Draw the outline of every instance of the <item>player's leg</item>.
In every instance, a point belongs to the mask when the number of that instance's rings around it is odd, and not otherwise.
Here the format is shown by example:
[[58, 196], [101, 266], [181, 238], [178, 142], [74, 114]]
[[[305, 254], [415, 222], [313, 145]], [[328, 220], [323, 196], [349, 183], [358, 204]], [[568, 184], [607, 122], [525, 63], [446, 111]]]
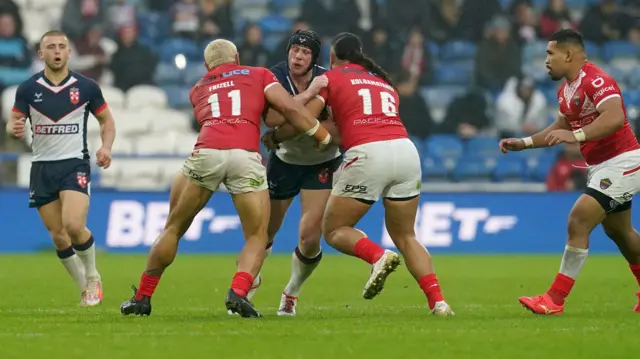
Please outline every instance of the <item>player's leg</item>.
[[174, 177], [170, 192], [170, 210], [163, 230], [152, 246], [147, 261], [146, 267], [141, 277], [138, 288], [134, 290], [134, 297], [121, 305], [121, 313], [125, 315], [133, 314], [140, 315], [149, 315], [151, 311], [150, 300], [165, 270], [174, 261], [178, 249], [179, 241], [192, 223], [195, 217], [207, 203], [213, 193], [219, 186], [226, 158], [221, 151], [201, 151], [194, 152], [185, 163], [180, 173]]
[[60, 166], [60, 175], [59, 194], [62, 205], [62, 217], [63, 225], [73, 244], [74, 250], [83, 263], [87, 283], [83, 298], [83, 304], [87, 306], [94, 306], [100, 304], [103, 296], [101, 279], [96, 266], [94, 239], [91, 232], [86, 227], [86, 220], [89, 206], [90, 184], [90, 165], [88, 161], [76, 159], [69, 159], [55, 166]]
[[299, 228], [299, 237], [298, 244], [292, 255], [292, 269], [290, 279], [282, 293], [278, 311], [278, 315], [295, 315], [298, 298], [303, 285], [320, 263], [322, 256], [320, 241], [322, 236], [322, 219], [327, 202], [330, 195], [333, 181], [333, 174], [341, 162], [341, 157], [315, 166], [305, 166], [300, 194], [301, 206], [301, 216]]
[[232, 198], [240, 219], [245, 239], [245, 244], [239, 256], [237, 263], [237, 271], [234, 276], [225, 302], [227, 309], [244, 317], [257, 317], [261, 316], [246, 297], [252, 287], [255, 279], [259, 274], [266, 255], [265, 248], [268, 242], [267, 228], [269, 223], [270, 207], [266, 170], [263, 165], [259, 154], [241, 150], [230, 150], [230, 166], [224, 182]]
[[[640, 286], [640, 235], [633, 227], [631, 219], [631, 200], [623, 205], [622, 210], [617, 210], [607, 215], [602, 224], [605, 233], [617, 246], [624, 257], [627, 261], [630, 269]], [[634, 312], [640, 312], [640, 301], [634, 308]], [[640, 297], [640, 291], [636, 294]]]

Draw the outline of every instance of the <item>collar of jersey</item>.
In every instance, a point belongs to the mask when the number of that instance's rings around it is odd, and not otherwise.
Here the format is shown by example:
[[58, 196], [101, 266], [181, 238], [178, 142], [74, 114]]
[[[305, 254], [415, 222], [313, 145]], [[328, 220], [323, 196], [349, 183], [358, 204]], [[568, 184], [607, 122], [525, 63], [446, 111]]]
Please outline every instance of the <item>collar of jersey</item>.
[[41, 77], [49, 86], [54, 87], [58, 87], [63, 86], [69, 81], [72, 76], [72, 72], [70, 71], [69, 71], [67, 76], [58, 84], [57, 85], [52, 83], [45, 75], [45, 73], [43, 70], [41, 73]]

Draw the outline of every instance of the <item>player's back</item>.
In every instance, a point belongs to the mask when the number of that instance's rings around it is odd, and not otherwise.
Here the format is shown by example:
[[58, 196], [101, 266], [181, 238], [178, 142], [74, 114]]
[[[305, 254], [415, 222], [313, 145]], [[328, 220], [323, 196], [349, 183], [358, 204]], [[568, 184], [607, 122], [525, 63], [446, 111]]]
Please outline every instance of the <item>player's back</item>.
[[264, 94], [266, 87], [277, 81], [271, 72], [264, 68], [244, 66], [233, 64], [225, 64], [216, 67], [205, 75], [191, 90], [190, 97], [196, 119], [201, 127], [200, 132], [195, 148], [228, 149], [242, 149], [259, 152], [260, 120], [265, 110], [266, 100]]
[[399, 96], [394, 88], [376, 75], [371, 73], [361, 66], [352, 63], [332, 69], [326, 73], [330, 84], [319, 94], [331, 108], [334, 120], [340, 130], [345, 150], [358, 145], [371, 142], [389, 140], [408, 137], [407, 132], [398, 115]]

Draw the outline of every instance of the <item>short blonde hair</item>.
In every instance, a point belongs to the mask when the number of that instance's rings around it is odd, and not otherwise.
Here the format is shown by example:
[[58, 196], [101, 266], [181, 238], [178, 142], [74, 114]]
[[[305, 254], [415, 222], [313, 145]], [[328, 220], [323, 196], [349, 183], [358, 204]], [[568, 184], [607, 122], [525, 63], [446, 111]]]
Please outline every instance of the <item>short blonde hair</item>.
[[205, 62], [210, 69], [223, 64], [230, 63], [235, 63], [237, 54], [238, 53], [236, 45], [232, 42], [227, 40], [222, 39], [218, 39], [213, 41], [208, 44], [204, 51], [204, 56]]

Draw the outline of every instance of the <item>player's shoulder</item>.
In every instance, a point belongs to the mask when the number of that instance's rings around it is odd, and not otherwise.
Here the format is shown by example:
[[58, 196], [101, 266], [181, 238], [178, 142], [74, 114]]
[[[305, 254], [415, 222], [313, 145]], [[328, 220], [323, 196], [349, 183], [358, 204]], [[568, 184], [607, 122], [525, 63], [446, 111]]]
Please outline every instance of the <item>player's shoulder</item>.
[[70, 74], [72, 79], [75, 79], [78, 87], [96, 88], [100, 88], [100, 86], [96, 81], [77, 72], [71, 71]]
[[37, 85], [38, 81], [44, 76], [44, 71], [40, 71], [40, 72], [34, 74], [27, 79], [22, 82], [18, 85], [18, 91], [23, 90], [27, 90]]
[[270, 70], [276, 77], [280, 82], [286, 81], [286, 78], [288, 74], [288, 68], [287, 63], [286, 61], [282, 61], [274, 65], [270, 68]]
[[[596, 65], [591, 63], [587, 63], [583, 68], [584, 78], [583, 84], [590, 84], [595, 87], [599, 87], [606, 83], [607, 84], [614, 84], [616, 83], [615, 79], [611, 76], [604, 70]], [[600, 85], [599, 82], [603, 82]]]
[[330, 71], [326, 68], [318, 65], [314, 65], [314, 72], [316, 76], [324, 74], [328, 71]]

